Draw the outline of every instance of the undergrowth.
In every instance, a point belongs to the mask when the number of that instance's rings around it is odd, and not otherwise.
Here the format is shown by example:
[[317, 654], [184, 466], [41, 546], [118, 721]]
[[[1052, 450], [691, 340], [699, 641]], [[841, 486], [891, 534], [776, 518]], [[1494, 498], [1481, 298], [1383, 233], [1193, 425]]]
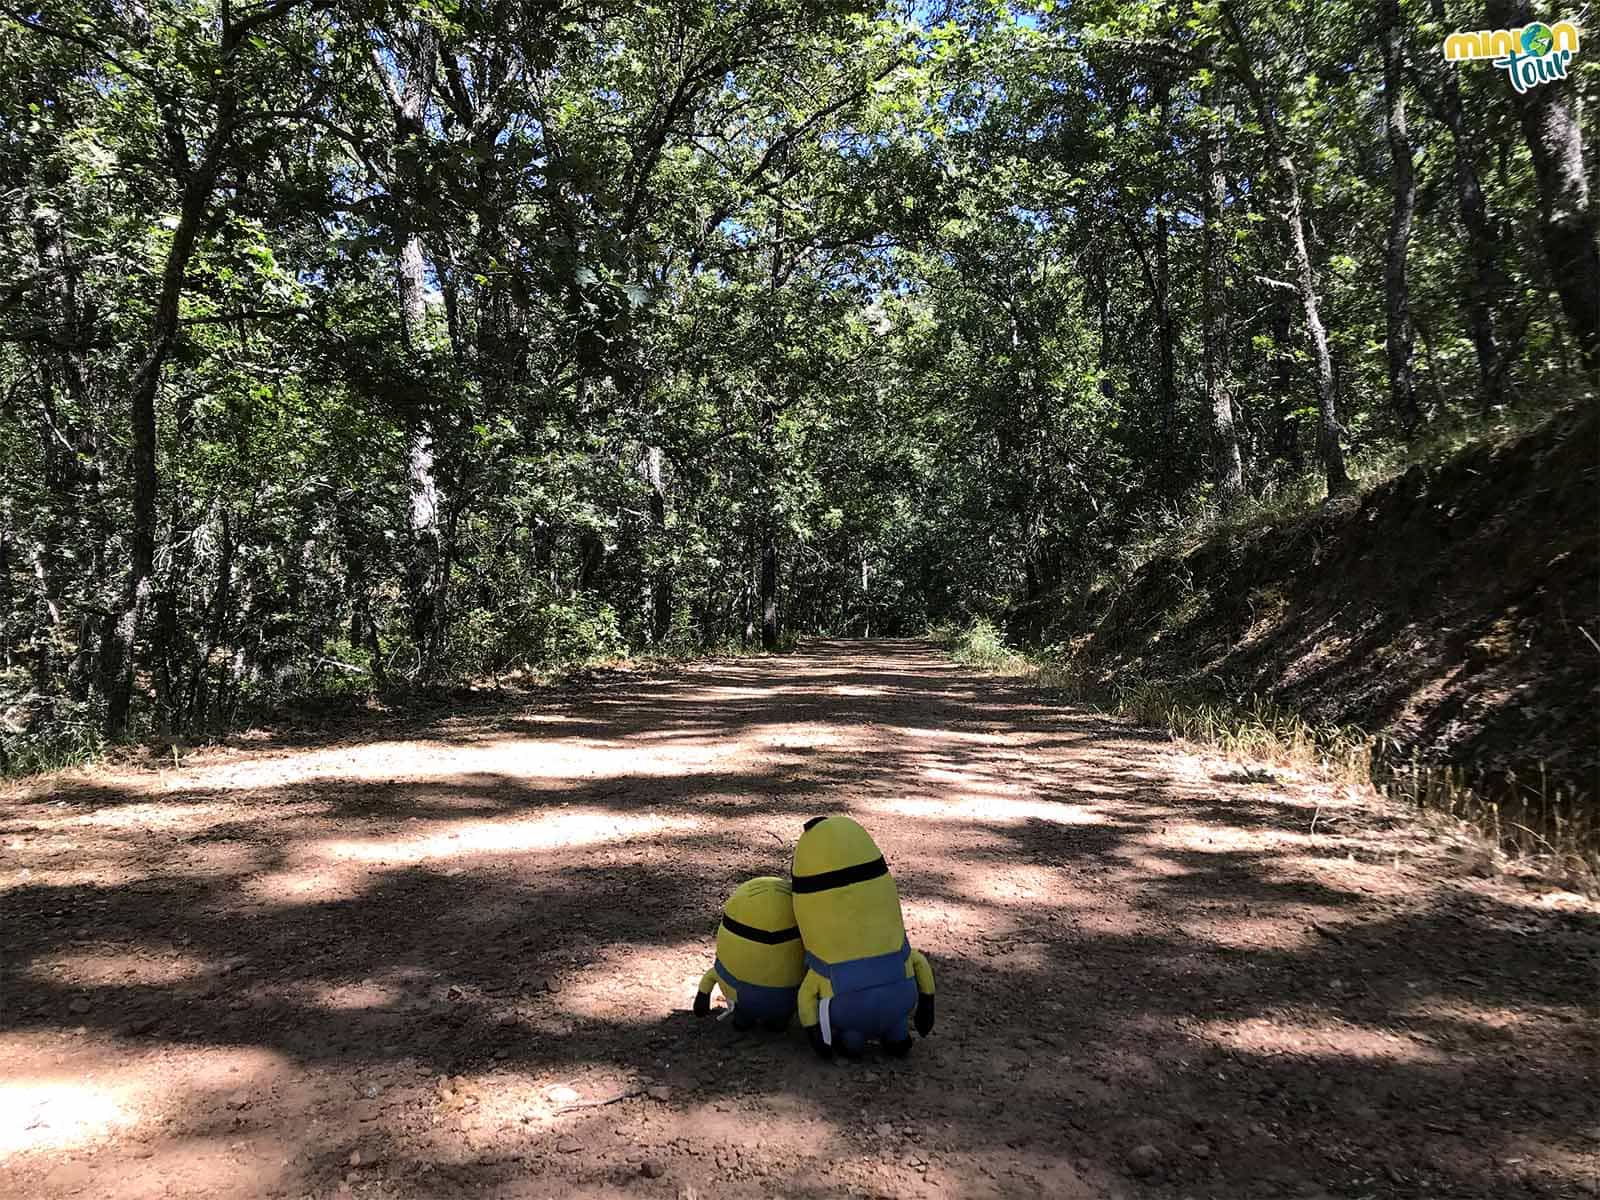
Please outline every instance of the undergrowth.
[[961, 664], [996, 673], [1029, 673], [1037, 668], [1029, 657], [1008, 647], [998, 626], [989, 619], [980, 617], [965, 627], [948, 624], [935, 625], [928, 635], [945, 648], [952, 658]]
[[99, 757], [106, 744], [100, 732], [103, 718], [99, 705], [66, 697], [50, 696], [31, 691], [15, 676], [0, 675], [0, 777], [31, 775], [79, 765]]
[[1389, 764], [1380, 759], [1373, 780], [1389, 799], [1472, 826], [1499, 848], [1514, 856], [1547, 860], [1560, 869], [1587, 875], [1590, 882], [1600, 882], [1600, 824], [1595, 807], [1553, 785], [1541, 770], [1536, 778], [1519, 778], [1513, 771], [1489, 781], [1475, 781], [1464, 768], [1452, 765], [1409, 762]]
[[[1250, 530], [1280, 525], [1326, 504], [1325, 482], [1313, 473], [1284, 480], [1263, 482], [1255, 493], [1225, 511], [1209, 495], [1167, 505], [1150, 514], [1128, 535], [1115, 558], [1095, 583], [1096, 589], [1116, 579], [1128, 579], [1155, 558], [1181, 559], [1223, 532], [1243, 533]], [[1437, 420], [1408, 442], [1388, 442], [1350, 454], [1347, 464], [1357, 500], [1419, 463], [1440, 462], [1470, 445], [1511, 442], [1551, 418], [1551, 405], [1547, 401], [1522, 408], [1499, 408], [1486, 416], [1473, 414]]]

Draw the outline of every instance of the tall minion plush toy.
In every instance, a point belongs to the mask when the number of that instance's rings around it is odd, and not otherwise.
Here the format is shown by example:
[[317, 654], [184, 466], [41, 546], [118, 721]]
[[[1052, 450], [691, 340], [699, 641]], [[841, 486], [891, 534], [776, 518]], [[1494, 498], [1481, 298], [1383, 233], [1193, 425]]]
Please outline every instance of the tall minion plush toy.
[[737, 888], [726, 903], [716, 936], [717, 957], [712, 968], [701, 979], [693, 1007], [697, 1017], [709, 1014], [712, 988], [719, 985], [732, 1011], [734, 1028], [746, 1031], [759, 1023], [775, 1033], [786, 1028], [797, 1007], [797, 988], [805, 972], [804, 955], [788, 881], [768, 875], [748, 880]]
[[797, 997], [801, 1022], [815, 1050], [826, 1059], [838, 1048], [851, 1056], [859, 1054], [868, 1039], [878, 1039], [890, 1054], [902, 1056], [911, 1049], [910, 1024], [926, 1037], [934, 1026], [934, 979], [926, 958], [908, 945], [897, 889], [880, 851], [864, 828], [846, 816], [835, 816], [808, 821], [794, 852], [792, 878], [793, 906], [804, 945], [807, 970]]

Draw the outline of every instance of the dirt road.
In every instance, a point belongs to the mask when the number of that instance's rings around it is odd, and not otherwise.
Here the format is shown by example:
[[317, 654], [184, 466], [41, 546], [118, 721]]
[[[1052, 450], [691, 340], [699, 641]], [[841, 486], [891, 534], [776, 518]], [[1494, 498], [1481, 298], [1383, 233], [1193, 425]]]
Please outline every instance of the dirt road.
[[[94, 770], [0, 793], [0, 899], [5, 955], [0, 1061], [0, 1192], [9, 1197], [420, 1196], [1568, 1197], [1599, 1192], [1594, 1085], [1600, 918], [1579, 896], [1481, 873], [1477, 856], [1319, 786], [1184, 754], [1158, 738], [953, 667], [925, 644], [814, 644], [793, 657], [707, 664], [672, 677], [616, 679], [577, 696], [342, 738], [272, 740], [200, 753], [165, 771]], [[722, 898], [748, 875], [782, 871], [804, 818], [847, 810], [874, 832], [900, 885], [911, 939], [939, 976], [939, 1027], [903, 1061], [815, 1062], [801, 1035], [745, 1035], [689, 1012]]]

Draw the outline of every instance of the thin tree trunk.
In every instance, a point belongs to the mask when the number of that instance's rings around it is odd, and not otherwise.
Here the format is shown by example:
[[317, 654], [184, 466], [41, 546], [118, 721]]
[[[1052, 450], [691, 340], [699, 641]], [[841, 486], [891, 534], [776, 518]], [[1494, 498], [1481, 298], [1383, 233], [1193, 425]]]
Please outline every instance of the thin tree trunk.
[[[1166, 191], [1161, 189], [1154, 198], [1156, 210], [1154, 236], [1155, 277], [1154, 284], [1159, 350], [1159, 384], [1163, 434], [1163, 491], [1170, 497], [1175, 491], [1176, 428], [1178, 404], [1175, 325], [1172, 314], [1170, 276], [1170, 241]], [[1170, 82], [1163, 68], [1158, 78], [1156, 89], [1160, 133], [1165, 143], [1169, 120]]]
[[1253, 67], [1250, 46], [1231, 3], [1223, 3], [1222, 10], [1233, 35], [1236, 63], [1256, 108], [1258, 116], [1288, 192], [1287, 230], [1295, 265], [1295, 281], [1313, 351], [1318, 383], [1319, 413], [1318, 446], [1330, 498], [1351, 493], [1354, 487], [1347, 473], [1340, 436], [1343, 430], [1337, 419], [1335, 377], [1325, 329], [1320, 316], [1315, 275], [1305, 235], [1304, 210], [1298, 171], [1277, 121], [1275, 111]]
[[1223, 130], [1221, 113], [1216, 108], [1216, 88], [1208, 84], [1202, 92], [1202, 106], [1211, 111], [1205, 137], [1206, 179], [1203, 189], [1204, 325], [1204, 369], [1212, 430], [1212, 474], [1218, 505], [1225, 513], [1234, 509], [1243, 495], [1242, 462], [1231, 399], [1229, 314], [1226, 304], [1228, 257], [1223, 223], [1227, 186], [1223, 163]]
[[254, 31], [286, 14], [304, 0], [271, 0], [271, 4], [253, 9], [248, 16], [235, 18], [223, 7], [215, 117], [205, 139], [205, 151], [198, 163], [175, 163], [188, 171], [181, 190], [178, 217], [165, 259], [157, 301], [147, 337], [145, 355], [133, 379], [130, 402], [132, 499], [129, 569], [120, 608], [106, 638], [102, 677], [106, 700], [106, 729], [113, 738], [126, 733], [131, 705], [139, 625], [152, 591], [156, 543], [158, 487], [156, 401], [163, 371], [175, 343], [187, 269], [202, 231], [225, 154], [231, 150], [236, 130], [238, 99], [232, 64], [238, 48]]
[[[650, 538], [656, 542], [654, 558], [667, 553], [667, 520], [666, 491], [663, 478], [663, 455], [660, 446], [647, 446], [641, 461], [641, 473], [649, 489]], [[649, 587], [649, 619], [652, 644], [659, 645], [665, 641], [670, 631], [672, 612], [672, 577], [670, 564], [659, 560], [654, 567]]]
[[[134, 378], [131, 399], [131, 428], [132, 520], [130, 532], [130, 564], [121, 607], [107, 640], [104, 666], [107, 698], [106, 726], [109, 736], [121, 736], [127, 729], [134, 680], [135, 652], [141, 621], [152, 591], [156, 545], [158, 487], [156, 399], [164, 366], [175, 342], [187, 268], [206, 217], [223, 156], [233, 138], [236, 98], [231, 85], [225, 85], [202, 162], [192, 168], [182, 191], [178, 217], [164, 265], [160, 291], [147, 340], [147, 352]], [[232, 56], [225, 46], [224, 61]]]
[[[1512, 96], [1533, 160], [1540, 196], [1540, 234], [1554, 285], [1578, 345], [1585, 371], [1600, 377], [1600, 207], [1592, 205], [1583, 160], [1582, 133], [1576, 116], [1575, 82], [1570, 78], [1544, 83]], [[1513, 28], [1531, 23], [1527, 0], [1489, 0], [1488, 19], [1494, 27]]]
[[759, 600], [761, 612], [761, 641], [764, 650], [773, 651], [778, 645], [777, 579], [778, 575], [778, 560], [772, 474], [774, 469], [775, 414], [773, 402], [763, 397], [758, 416], [758, 433], [763, 473], [762, 489], [763, 493], [760, 526]]
[[203, 730], [207, 721], [210, 701], [210, 661], [223, 636], [232, 602], [233, 572], [235, 549], [228, 509], [223, 505], [219, 512], [220, 541], [216, 583], [203, 632], [197, 647], [192, 667], [185, 725]]
[[1102, 398], [1110, 403], [1114, 398], [1114, 385], [1110, 374], [1114, 359], [1114, 350], [1112, 342], [1112, 322], [1110, 312], [1110, 284], [1103, 258], [1097, 254], [1094, 258], [1090, 276], [1094, 289], [1098, 312], [1099, 345], [1098, 354], [1099, 385]]
[[12, 516], [9, 503], [0, 512], [0, 667], [8, 670], [13, 666], [12, 644], [13, 638], [11, 620], [13, 597], [13, 587], [11, 578]]
[[[777, 406], [770, 394], [763, 393], [759, 402], [757, 426], [758, 453], [761, 475], [760, 551], [759, 582], [762, 620], [761, 637], [763, 648], [770, 652], [778, 647], [778, 560], [776, 518], [776, 428]], [[774, 320], [779, 322], [779, 295], [786, 276], [782, 251], [785, 208], [779, 203], [774, 221], [769, 283], [769, 299]], [[782, 344], [775, 332], [774, 344]]]
[[[392, 113], [396, 167], [391, 184], [400, 212], [400, 241], [396, 263], [396, 283], [404, 344], [409, 353], [420, 356], [429, 350], [425, 252], [416, 227], [421, 188], [417, 162], [436, 71], [438, 49], [432, 28], [423, 20], [408, 31], [407, 62], [395, 62], [395, 69], [404, 68], [398, 83], [390, 79], [390, 67], [374, 50], [373, 65], [388, 92]], [[425, 679], [433, 674], [448, 618], [445, 602], [447, 552], [440, 523], [443, 501], [437, 475], [434, 440], [424, 413], [411, 412], [407, 420], [407, 477], [409, 496], [405, 576], [412, 639], [418, 655], [418, 675]]]
[[1410, 432], [1420, 423], [1421, 415], [1417, 397], [1414, 368], [1414, 344], [1407, 275], [1407, 256], [1415, 203], [1415, 172], [1407, 124], [1404, 90], [1404, 40], [1399, 0], [1383, 0], [1381, 15], [1388, 145], [1390, 156], [1391, 210], [1385, 268], [1387, 320], [1387, 356], [1391, 402], [1402, 428]]

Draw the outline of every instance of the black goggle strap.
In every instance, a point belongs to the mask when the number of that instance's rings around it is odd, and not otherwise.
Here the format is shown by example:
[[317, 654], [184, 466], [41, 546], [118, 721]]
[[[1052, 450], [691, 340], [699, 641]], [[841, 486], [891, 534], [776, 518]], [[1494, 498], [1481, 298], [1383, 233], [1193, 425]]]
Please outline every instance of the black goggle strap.
[[736, 935], [751, 941], [771, 945], [776, 945], [797, 939], [801, 936], [798, 927], [790, 927], [786, 929], [773, 931], [760, 929], [745, 924], [725, 914], [721, 917], [721, 926]]
[[880, 856], [876, 860], [813, 875], [793, 875], [791, 882], [792, 893], [807, 894], [843, 887], [862, 882], [887, 874], [887, 867], [884, 858]]

